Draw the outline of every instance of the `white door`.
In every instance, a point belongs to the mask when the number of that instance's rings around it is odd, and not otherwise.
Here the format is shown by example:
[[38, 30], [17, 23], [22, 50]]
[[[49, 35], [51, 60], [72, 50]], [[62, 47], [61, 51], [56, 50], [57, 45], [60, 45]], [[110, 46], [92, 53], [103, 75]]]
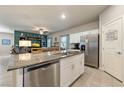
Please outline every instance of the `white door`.
[[104, 70], [118, 79], [122, 81], [122, 19], [120, 18], [118, 19], [117, 19], [103, 26], [102, 42], [103, 46], [102, 52], [103, 56], [103, 60]]

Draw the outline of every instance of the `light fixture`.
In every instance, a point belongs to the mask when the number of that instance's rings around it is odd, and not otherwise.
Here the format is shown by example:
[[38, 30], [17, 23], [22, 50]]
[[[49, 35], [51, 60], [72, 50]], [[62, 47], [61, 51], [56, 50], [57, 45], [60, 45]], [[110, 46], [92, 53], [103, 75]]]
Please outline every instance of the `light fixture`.
[[67, 18], [66, 17], [65, 14], [62, 14], [61, 17], [63, 19]]
[[43, 31], [40, 31], [40, 34], [43, 34]]
[[43, 27], [33, 26], [33, 29], [31, 30], [37, 31], [41, 34], [48, 34], [48, 30], [49, 31], [47, 28]]
[[42, 32], [46, 35], [48, 35], [50, 33], [47, 31]]
[[39, 27], [35, 26], [33, 26], [32, 30], [34, 31], [38, 31], [39, 29]]

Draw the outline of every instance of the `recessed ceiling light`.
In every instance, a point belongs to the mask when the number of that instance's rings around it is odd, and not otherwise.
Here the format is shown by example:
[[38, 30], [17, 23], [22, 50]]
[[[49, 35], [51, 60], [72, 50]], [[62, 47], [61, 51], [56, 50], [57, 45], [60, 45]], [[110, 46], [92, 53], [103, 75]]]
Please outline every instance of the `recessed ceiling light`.
[[66, 17], [65, 14], [62, 14], [61, 17], [63, 19], [67, 18]]

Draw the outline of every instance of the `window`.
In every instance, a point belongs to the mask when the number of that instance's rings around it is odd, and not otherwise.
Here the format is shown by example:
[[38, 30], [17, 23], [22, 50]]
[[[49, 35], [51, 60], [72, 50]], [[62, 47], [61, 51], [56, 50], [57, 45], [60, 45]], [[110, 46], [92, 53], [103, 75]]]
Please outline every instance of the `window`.
[[52, 45], [52, 40], [53, 39], [49, 38], [47, 40], [47, 47], [51, 47]]
[[69, 35], [64, 35], [60, 37], [60, 49], [63, 50], [68, 49], [69, 45]]

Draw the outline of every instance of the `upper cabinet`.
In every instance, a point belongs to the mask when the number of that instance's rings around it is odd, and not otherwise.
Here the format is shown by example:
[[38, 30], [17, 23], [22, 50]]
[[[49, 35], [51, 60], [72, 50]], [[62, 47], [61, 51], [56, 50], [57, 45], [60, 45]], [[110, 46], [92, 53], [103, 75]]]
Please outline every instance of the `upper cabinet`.
[[82, 32], [78, 33], [70, 34], [70, 43], [80, 43], [80, 37], [82, 34]]

